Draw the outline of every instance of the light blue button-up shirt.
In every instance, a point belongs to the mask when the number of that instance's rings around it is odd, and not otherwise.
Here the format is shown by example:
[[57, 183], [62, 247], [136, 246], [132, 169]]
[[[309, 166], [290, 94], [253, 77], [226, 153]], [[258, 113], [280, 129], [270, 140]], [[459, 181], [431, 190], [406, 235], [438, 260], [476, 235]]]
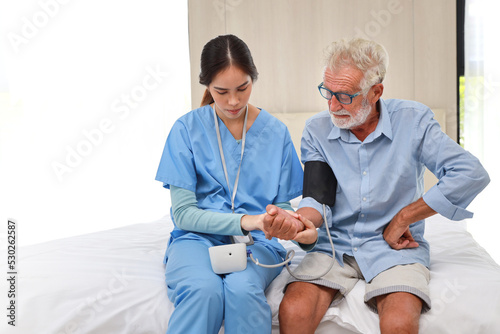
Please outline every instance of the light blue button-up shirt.
[[[335, 247], [336, 259], [343, 265], [343, 254], [354, 255], [367, 282], [384, 270], [399, 264], [420, 263], [429, 268], [429, 245], [423, 237], [425, 225], [424, 220], [411, 224], [410, 230], [419, 247], [411, 249], [393, 250], [383, 238], [384, 228], [401, 209], [423, 196], [424, 201], [433, 209], [445, 217], [454, 220], [459, 220], [472, 217], [472, 213], [464, 209], [489, 182], [488, 174], [476, 158], [443, 133], [431, 110], [420, 103], [402, 100], [379, 100], [380, 119], [376, 128], [362, 143], [351, 131], [337, 128], [332, 123], [328, 110], [315, 115], [306, 122], [301, 144], [302, 162], [321, 161], [329, 164], [338, 180], [335, 206], [327, 209], [327, 219]], [[318, 242], [313, 250], [331, 254], [331, 249], [324, 225], [319, 230]], [[437, 184], [424, 194], [424, 174], [425, 166], [440, 179]], [[311, 207], [323, 214], [322, 206], [310, 196], [302, 200], [299, 207]]]

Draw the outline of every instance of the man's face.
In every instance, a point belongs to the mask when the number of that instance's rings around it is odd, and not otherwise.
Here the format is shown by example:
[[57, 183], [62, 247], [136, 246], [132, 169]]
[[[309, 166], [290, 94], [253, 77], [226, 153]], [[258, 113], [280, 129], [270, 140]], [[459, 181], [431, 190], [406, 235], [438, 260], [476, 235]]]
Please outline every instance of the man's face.
[[[334, 95], [328, 102], [331, 117], [334, 125], [343, 129], [352, 129], [364, 124], [372, 111], [372, 107], [364, 96], [358, 95], [352, 99], [352, 104], [341, 104]], [[360, 91], [360, 83], [363, 77], [363, 73], [359, 70], [353, 67], [346, 67], [333, 71], [327, 68], [324, 77], [324, 85], [333, 92], [338, 93], [346, 93], [352, 95]]]

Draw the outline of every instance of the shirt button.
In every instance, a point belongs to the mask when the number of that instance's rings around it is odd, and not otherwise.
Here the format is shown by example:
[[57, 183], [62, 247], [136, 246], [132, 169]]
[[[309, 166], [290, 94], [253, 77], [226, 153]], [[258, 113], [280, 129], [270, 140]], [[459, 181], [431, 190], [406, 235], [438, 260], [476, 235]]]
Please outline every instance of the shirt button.
[[361, 214], [361, 217], [364, 218], [365, 216], [365, 214]]
[[364, 170], [363, 175], [367, 175], [367, 172], [365, 171]]
[[366, 197], [362, 197], [364, 198], [361, 200], [366, 201], [367, 200]]
[[358, 251], [358, 248], [356, 247], [355, 246], [353, 250], [356, 252]]

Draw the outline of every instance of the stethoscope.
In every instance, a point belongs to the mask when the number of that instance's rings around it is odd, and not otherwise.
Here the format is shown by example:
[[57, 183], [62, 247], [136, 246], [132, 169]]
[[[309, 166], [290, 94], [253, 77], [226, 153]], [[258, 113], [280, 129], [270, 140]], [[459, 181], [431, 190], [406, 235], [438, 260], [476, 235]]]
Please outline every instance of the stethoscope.
[[[309, 281], [318, 279], [327, 274], [331, 269], [335, 260], [335, 254], [333, 242], [329, 230], [328, 225], [326, 222], [326, 208], [324, 203], [323, 206], [323, 220], [325, 223], [327, 233], [330, 237], [330, 243], [332, 247], [332, 262], [325, 272], [315, 277], [310, 278], [298, 277], [294, 275], [289, 267], [289, 265], [295, 254], [295, 250], [289, 250], [287, 253], [284, 261], [278, 264], [268, 265], [259, 263], [258, 259], [254, 259], [251, 250], [247, 250], [247, 253], [250, 258], [255, 264], [265, 268], [275, 268], [285, 266], [290, 274], [290, 275], [299, 280], [304, 281]], [[231, 208], [233, 214], [234, 212], [234, 205], [243, 158], [245, 148], [247, 128], [248, 108], [248, 103], [246, 107], [244, 122], [242, 131], [241, 152], [240, 161], [231, 197]], [[215, 101], [212, 110], [213, 108], [214, 121], [222, 164], [225, 177], [229, 191], [231, 191], [225, 158], [224, 156], [218, 118], [215, 108], [217, 107]]]
[[[248, 105], [247, 103], [242, 133], [241, 148], [241, 154], [240, 161], [231, 197], [231, 209], [234, 214], [234, 206], [235, 198], [239, 181], [240, 172], [243, 159], [244, 149], [245, 151], [246, 135], [247, 131], [246, 129], [247, 125], [248, 111]], [[229, 191], [231, 192], [227, 169], [222, 144], [220, 131], [219, 127], [217, 114], [215, 109], [216, 103], [214, 102], [213, 110], [215, 126], [220, 154], [223, 168], [225, 177]]]

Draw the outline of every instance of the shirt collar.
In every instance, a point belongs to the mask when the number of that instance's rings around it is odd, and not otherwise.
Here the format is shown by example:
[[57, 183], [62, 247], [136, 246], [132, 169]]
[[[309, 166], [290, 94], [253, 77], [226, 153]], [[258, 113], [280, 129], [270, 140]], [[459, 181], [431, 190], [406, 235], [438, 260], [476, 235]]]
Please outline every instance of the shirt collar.
[[374, 138], [378, 138], [382, 134], [386, 136], [388, 139], [392, 140], [393, 138], [392, 126], [389, 113], [386, 106], [385, 102], [381, 99], [380, 98], [378, 102], [378, 106], [380, 111], [380, 116], [378, 125], [373, 134], [374, 134]]
[[[377, 138], [383, 134], [389, 139], [392, 140], [393, 136], [391, 123], [389, 115], [385, 103], [382, 99], [378, 99], [377, 106], [380, 111], [380, 116], [379, 121], [376, 128], [365, 140], [365, 142], [370, 142]], [[357, 138], [350, 130], [342, 129], [332, 125], [332, 129], [328, 135], [328, 139], [337, 139], [341, 138], [344, 142], [360, 142]]]

